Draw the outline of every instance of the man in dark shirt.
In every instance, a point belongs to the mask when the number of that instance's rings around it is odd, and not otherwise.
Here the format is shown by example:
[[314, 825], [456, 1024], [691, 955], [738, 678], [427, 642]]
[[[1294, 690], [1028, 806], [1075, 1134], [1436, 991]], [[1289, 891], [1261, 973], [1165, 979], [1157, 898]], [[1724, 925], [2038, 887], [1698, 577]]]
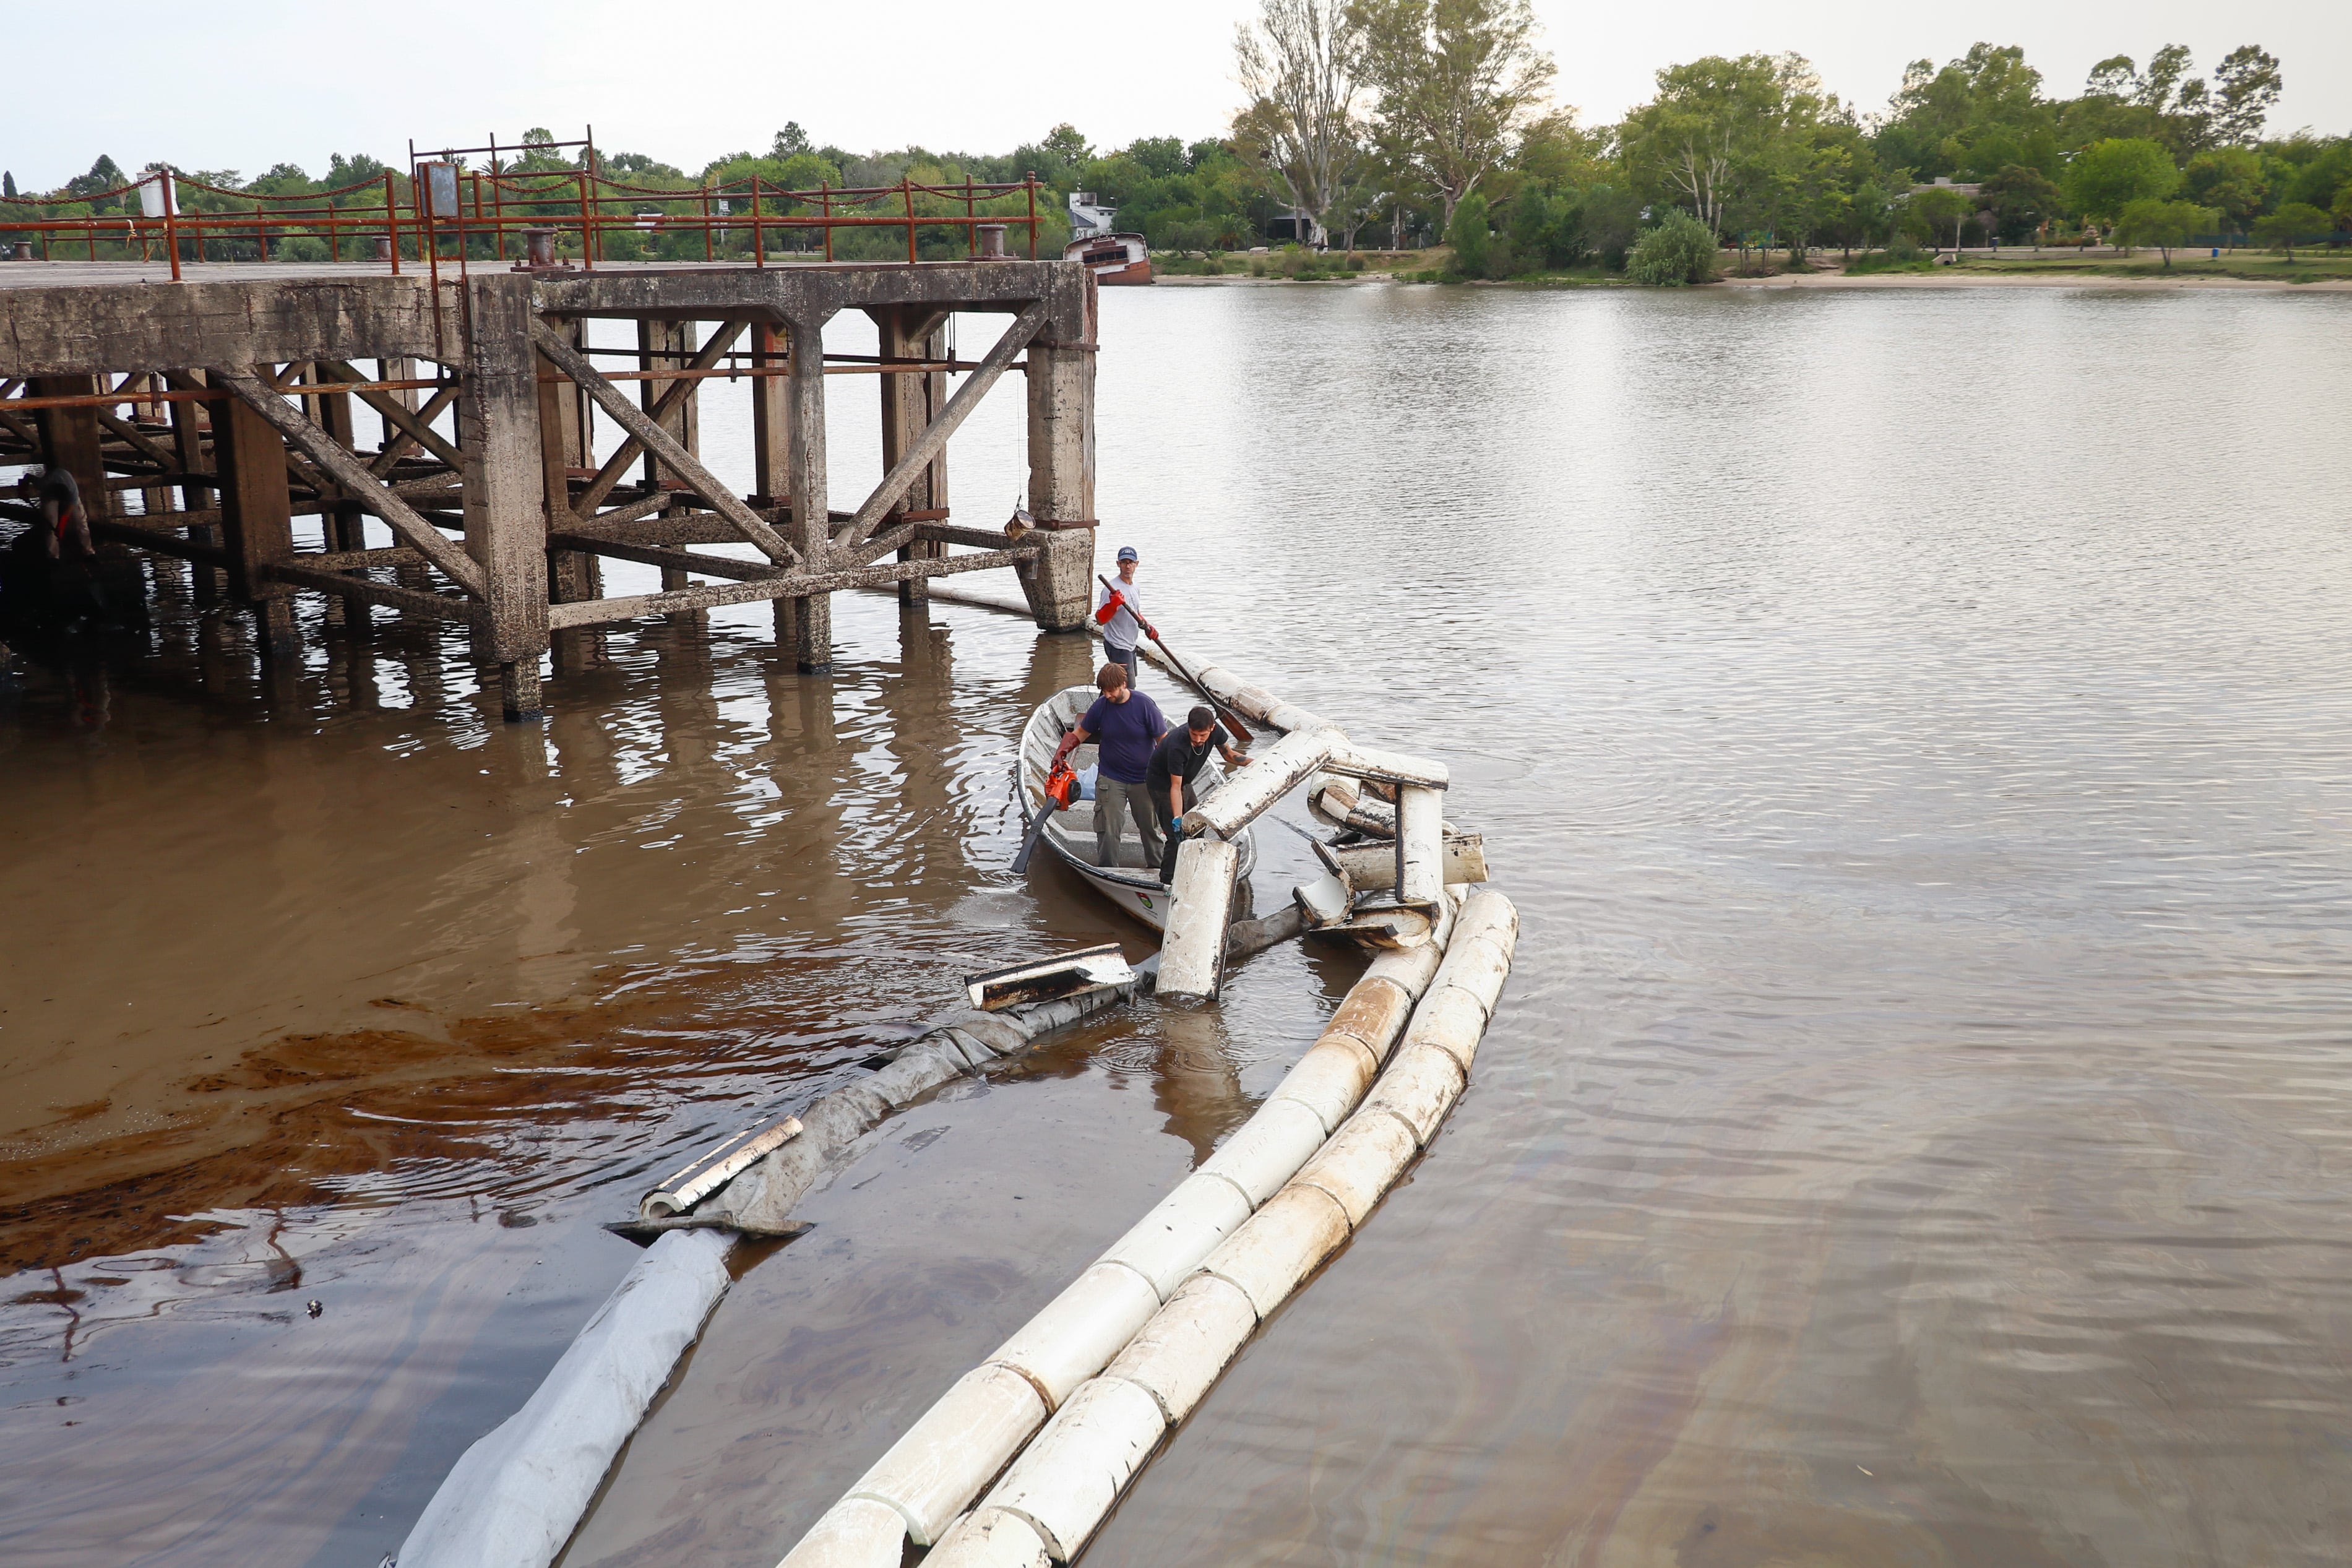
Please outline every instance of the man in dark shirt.
[[1244, 762], [1209, 706], [1195, 705], [1188, 715], [1186, 729], [1170, 731], [1155, 748], [1147, 768], [1146, 782], [1160, 830], [1167, 835], [1165, 853], [1160, 858], [1160, 879], [1164, 885], [1172, 882], [1178, 844], [1181, 840], [1182, 816], [1197, 803], [1193, 782], [1213, 750], [1220, 754], [1228, 768], [1238, 768]]
[[1132, 690], [1125, 665], [1107, 662], [1098, 672], [1097, 686], [1101, 694], [1074, 729], [1064, 736], [1053, 760], [1056, 763], [1087, 742], [1099, 742], [1095, 799], [1095, 824], [1098, 866], [1116, 867], [1122, 811], [1133, 816], [1148, 867], [1160, 858], [1160, 833], [1147, 797], [1146, 775], [1155, 747], [1169, 726], [1151, 699]]

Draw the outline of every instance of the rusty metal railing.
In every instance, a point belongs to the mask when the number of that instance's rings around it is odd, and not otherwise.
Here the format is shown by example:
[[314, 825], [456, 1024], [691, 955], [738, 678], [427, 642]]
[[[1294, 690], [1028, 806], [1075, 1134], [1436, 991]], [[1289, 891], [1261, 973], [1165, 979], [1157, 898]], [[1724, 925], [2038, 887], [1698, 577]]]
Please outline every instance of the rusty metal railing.
[[[396, 276], [404, 265], [510, 258], [593, 269], [647, 243], [674, 251], [678, 237], [700, 237], [703, 261], [732, 259], [739, 244], [748, 265], [769, 266], [772, 237], [819, 236], [824, 260], [835, 260], [835, 236], [845, 230], [898, 229], [903, 233], [906, 262], [919, 262], [922, 231], [961, 231], [965, 257], [983, 256], [982, 229], [1026, 230], [1028, 257], [1038, 255], [1041, 183], [1031, 174], [1019, 182], [900, 183], [883, 186], [785, 188], [758, 176], [680, 187], [629, 184], [596, 173], [592, 153], [588, 168], [430, 172], [436, 165], [421, 162], [404, 182], [394, 172], [342, 187], [288, 197], [223, 188], [158, 168], [126, 184], [70, 198], [0, 197], [0, 245], [50, 259], [153, 259], [159, 248], [178, 280], [183, 260], [211, 260], [210, 247], [250, 243], [254, 260], [268, 259], [272, 244], [303, 237], [324, 242], [329, 259], [382, 263]], [[138, 211], [57, 215], [50, 208], [135, 199]], [[538, 252], [512, 242], [533, 230], [546, 237]], [[184, 192], [205, 205], [184, 206]]]

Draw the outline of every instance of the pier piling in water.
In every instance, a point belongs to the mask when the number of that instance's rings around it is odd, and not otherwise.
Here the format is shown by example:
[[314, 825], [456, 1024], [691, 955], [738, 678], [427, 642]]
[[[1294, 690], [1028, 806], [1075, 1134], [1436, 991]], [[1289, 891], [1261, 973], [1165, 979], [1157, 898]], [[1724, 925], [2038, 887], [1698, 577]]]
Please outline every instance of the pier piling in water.
[[[1041, 628], [1083, 630], [1093, 572], [1095, 308], [1091, 278], [1071, 261], [997, 260], [383, 275], [278, 268], [225, 281], [67, 280], [0, 279], [0, 465], [57, 465], [76, 475], [101, 545], [190, 568], [200, 602], [217, 589], [249, 614], [265, 660], [296, 658], [295, 595], [326, 594], [348, 626], [365, 626], [370, 606], [469, 626], [480, 658], [496, 665], [508, 719], [537, 717], [544, 656], [559, 681], [599, 661], [604, 630], [648, 616], [689, 622], [714, 606], [768, 599], [799, 671], [832, 668], [831, 595], [849, 588], [897, 587], [904, 605], [921, 606], [933, 577], [1011, 566]], [[1013, 534], [950, 519], [947, 441], [1008, 370], [1025, 373], [1030, 525]], [[882, 400], [883, 483], [853, 511], [833, 510], [825, 467], [825, 376], [875, 374]], [[702, 388], [716, 376], [751, 384], [753, 490], [737, 494], [700, 460]], [[1010, 323], [981, 360], [954, 359], [945, 324], [953, 313], [998, 315]], [[843, 311], [863, 311], [877, 324], [879, 355], [826, 354], [824, 331]], [[659, 568], [658, 592], [609, 595], [602, 563], [615, 559]], [[592, 347], [587, 322], [633, 322], [635, 349]], [[354, 400], [382, 420], [384, 438], [373, 450], [357, 444]], [[362, 514], [379, 518], [394, 537], [371, 548]], [[597, 415], [618, 438], [596, 451]], [[749, 543], [756, 557], [695, 547]]]

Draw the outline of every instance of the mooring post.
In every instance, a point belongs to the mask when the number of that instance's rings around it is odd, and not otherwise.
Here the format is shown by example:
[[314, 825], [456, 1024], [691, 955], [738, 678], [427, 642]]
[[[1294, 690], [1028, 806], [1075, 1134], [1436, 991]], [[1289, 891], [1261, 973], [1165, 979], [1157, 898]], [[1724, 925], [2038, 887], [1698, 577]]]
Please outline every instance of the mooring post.
[[1081, 266], [1057, 268], [1048, 324], [1027, 346], [1028, 430], [1030, 466], [1029, 510], [1048, 531], [1044, 549], [1015, 568], [1038, 626], [1051, 632], [1083, 632], [1090, 611], [1094, 567], [1095, 472], [1094, 387], [1094, 281]]
[[[790, 389], [783, 375], [755, 374], [751, 379], [753, 428], [754, 496], [751, 504], [777, 521], [773, 509], [788, 506], [791, 492]], [[783, 343], [775, 323], [759, 319], [751, 325], [753, 370], [759, 371], [784, 370], [788, 364]], [[778, 598], [772, 602], [778, 648], [791, 649], [794, 639], [794, 599]]]
[[485, 607], [491, 654], [499, 667], [503, 716], [512, 722], [538, 719], [541, 713], [540, 659], [549, 647], [545, 513], [536, 352], [532, 347], [530, 279], [520, 275], [488, 273], [469, 279], [470, 331], [465, 345], [464, 388], [459, 396], [467, 550], [484, 567], [488, 589]]
[[[807, 570], [822, 570], [827, 562], [830, 519], [826, 470], [823, 328], [828, 312], [794, 318], [787, 321], [790, 349], [789, 469], [792, 512], [790, 539]], [[796, 667], [802, 674], [831, 674], [833, 659], [830, 595], [814, 595], [800, 599], [794, 618]]]
[[259, 413], [231, 395], [208, 403], [214, 436], [214, 456], [220, 484], [223, 542], [229, 559], [230, 595], [252, 608], [263, 655], [271, 658], [296, 652], [291, 584], [271, 579], [267, 568], [292, 555], [291, 520], [285, 444], [277, 430]]

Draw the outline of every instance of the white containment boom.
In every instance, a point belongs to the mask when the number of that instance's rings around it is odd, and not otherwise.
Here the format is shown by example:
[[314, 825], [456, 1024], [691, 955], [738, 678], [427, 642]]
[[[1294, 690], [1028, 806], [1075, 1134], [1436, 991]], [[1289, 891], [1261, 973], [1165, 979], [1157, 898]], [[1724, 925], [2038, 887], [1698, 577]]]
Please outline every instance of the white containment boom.
[[1399, 788], [1397, 808], [1397, 900], [1402, 904], [1432, 910], [1443, 898], [1445, 882], [1443, 825], [1443, 794], [1436, 789], [1406, 784]]
[[1209, 838], [1189, 838], [1180, 847], [1171, 891], [1172, 900], [1161, 951], [1157, 993], [1163, 998], [1213, 999], [1221, 984], [1239, 860], [1237, 845]]

